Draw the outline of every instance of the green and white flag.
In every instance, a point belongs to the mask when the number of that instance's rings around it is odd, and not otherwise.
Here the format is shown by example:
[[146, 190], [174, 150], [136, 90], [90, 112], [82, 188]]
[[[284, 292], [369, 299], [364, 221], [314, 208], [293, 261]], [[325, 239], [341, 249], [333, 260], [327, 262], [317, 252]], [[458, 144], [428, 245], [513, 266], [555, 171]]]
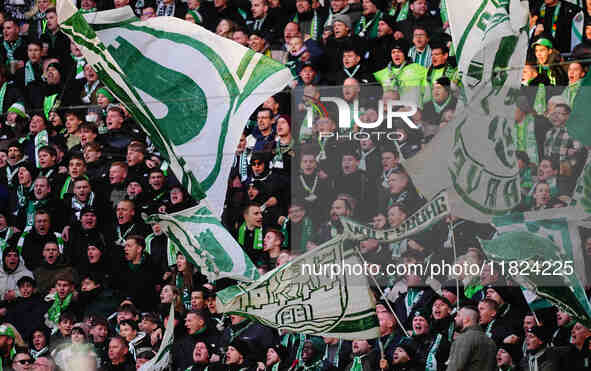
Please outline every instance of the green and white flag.
[[[494, 27], [487, 23], [487, 34], [483, 44], [481, 31], [479, 37], [473, 36], [470, 30], [458, 33], [466, 35], [461, 44], [454, 41], [464, 58], [474, 55], [480, 50], [484, 53], [482, 83], [472, 89], [466, 105], [457, 111], [453, 121], [439, 132], [429, 144], [418, 154], [405, 162], [405, 166], [419, 192], [429, 199], [447, 189], [452, 215], [480, 222], [489, 222], [493, 216], [506, 214], [519, 205], [521, 200], [519, 171], [515, 155], [516, 144], [512, 134], [514, 123], [515, 99], [520, 86], [521, 70], [512, 66], [524, 66], [528, 36], [525, 29], [508, 34], [506, 29], [513, 29], [510, 18], [504, 17], [504, 22]], [[451, 22], [460, 15], [468, 12], [474, 21], [486, 18], [484, 11], [478, 8], [479, 13], [472, 14], [465, 10], [475, 6], [470, 2], [462, 2], [461, 8], [457, 0], [447, 2]], [[482, 1], [481, 8], [486, 10], [490, 1]], [[454, 33], [460, 31], [456, 22]], [[495, 36], [498, 29], [499, 37]]]
[[344, 228], [344, 231], [348, 238], [355, 240], [375, 239], [384, 242], [393, 242], [400, 241], [428, 229], [446, 217], [449, 213], [450, 209], [446, 192], [443, 192], [404, 220], [398, 227], [386, 230], [378, 230], [345, 217], [341, 217], [341, 222]]
[[591, 146], [591, 125], [589, 125], [589, 118], [591, 114], [591, 107], [589, 103], [591, 99], [591, 74], [587, 73], [583, 78], [583, 79], [574, 100], [571, 114], [570, 115], [566, 124], [569, 136], [573, 139], [579, 141], [586, 146]]
[[171, 303], [167, 326], [163, 335], [160, 347], [155, 357], [144, 364], [140, 367], [139, 371], [162, 371], [168, 368], [172, 360], [172, 348], [174, 340], [174, 305]]
[[[462, 76], [463, 84], [468, 90], [468, 99], [472, 98], [470, 90], [484, 82], [491, 74], [493, 67], [497, 67], [496, 59], [510, 56], [511, 52], [510, 48], [503, 53], [502, 48], [508, 47], [505, 38], [517, 36], [521, 29], [527, 25], [528, 9], [528, 1], [512, 0], [475, 0], [471, 1], [457, 0], [447, 0], [447, 9], [453, 44], [455, 48], [458, 70]], [[515, 66], [522, 66], [524, 62]]]
[[289, 69], [277, 62], [225, 38], [214, 34], [197, 25], [172, 17], [157, 17], [141, 22], [128, 7], [83, 15], [67, 0], [59, 0], [57, 4], [58, 16], [61, 30], [77, 44], [88, 62], [97, 72], [100, 79], [128, 110], [147, 133], [156, 147], [169, 163], [173, 172], [192, 195], [199, 199], [206, 195], [214, 213], [220, 217], [225, 198], [229, 173], [240, 136], [251, 113], [271, 95], [283, 89], [292, 78]]
[[560, 215], [564, 211], [555, 209], [551, 212], [535, 213], [519, 213], [492, 219], [499, 233], [496, 237], [489, 241], [480, 240], [484, 251], [488, 258], [499, 263], [504, 274], [509, 275], [523, 287], [534, 292], [538, 296], [547, 300], [588, 325], [591, 325], [591, 306], [586, 297], [582, 282], [583, 272], [579, 264], [582, 263], [582, 249], [578, 231], [578, 224], [572, 216]]
[[156, 214], [150, 216], [145, 220], [149, 223], [159, 223], [162, 230], [173, 243], [192, 264], [200, 268], [201, 273], [211, 281], [226, 277], [244, 281], [255, 281], [259, 276], [258, 270], [251, 260], [234, 238], [222, 224], [218, 218], [204, 205], [198, 205], [194, 207], [170, 214]]
[[379, 324], [375, 310], [375, 298], [371, 295], [366, 275], [354, 269], [364, 266], [353, 241], [346, 241], [345, 236], [341, 235], [267, 273], [252, 284], [242, 284], [230, 287], [217, 293], [217, 309], [229, 314], [236, 314], [252, 318], [267, 326], [300, 333], [336, 337], [348, 340], [361, 339], [370, 339], [379, 337]]

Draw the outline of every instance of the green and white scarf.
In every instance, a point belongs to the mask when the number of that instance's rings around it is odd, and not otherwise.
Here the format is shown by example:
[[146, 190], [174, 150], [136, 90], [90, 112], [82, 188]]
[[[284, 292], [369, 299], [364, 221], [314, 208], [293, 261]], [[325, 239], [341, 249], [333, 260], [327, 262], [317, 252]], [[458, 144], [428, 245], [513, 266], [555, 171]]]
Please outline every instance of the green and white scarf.
[[39, 149], [45, 146], [49, 145], [49, 138], [47, 130], [43, 130], [41, 131], [35, 135], [34, 141], [35, 153], [35, 159], [37, 168], [40, 168], [41, 166], [39, 162]]
[[48, 315], [48, 319], [58, 325], [61, 314], [67, 309], [70, 304], [73, 297], [72, 293], [68, 294], [64, 300], [62, 301], [57, 293], [54, 294], [54, 299], [53, 303], [49, 309], [47, 313]]
[[6, 93], [8, 82], [5, 82], [0, 89], [0, 108], [2, 111], [3, 112], [7, 111], [3, 109], [4, 107], [4, 98]]
[[367, 20], [366, 16], [362, 16], [359, 21], [358, 26], [357, 35], [363, 39], [366, 35], [370, 39], [376, 38], [377, 36], [379, 22], [382, 18], [383, 14], [379, 9], [371, 20]]
[[54, 95], [47, 96], [44, 98], [43, 105], [44, 114], [47, 120], [48, 118], [49, 120], [49, 114], [54, 108], [55, 107], [60, 105], [56, 102], [57, 100], [58, 94], [52, 94]]
[[29, 83], [30, 83], [36, 80], [36, 76], [35, 75], [33, 66], [31, 62], [32, 61], [27, 61], [25, 65], [25, 72], [24, 81], [26, 87]]
[[298, 347], [296, 351], [296, 355], [295, 360], [301, 360], [301, 356], [303, 349], [304, 344], [306, 340], [306, 335], [301, 333], [292, 333], [288, 332], [283, 335], [281, 342], [282, 345], [288, 348], [293, 347], [298, 340]]
[[11, 239], [14, 234], [14, 229], [11, 227], [7, 227], [0, 231], [0, 233], [6, 231], [7, 229], [6, 234], [4, 238], [0, 238], [0, 250], [3, 252], [5, 249], [7, 245], [7, 241]]
[[129, 235], [134, 228], [135, 227], [135, 223], [134, 223], [124, 232], [122, 233], [120, 225], [117, 225], [116, 229], [117, 237], [115, 244], [119, 245], [120, 246], [124, 246], [125, 244], [125, 239], [127, 235]]
[[423, 52], [418, 52], [415, 46], [411, 47], [408, 54], [409, 58], [411, 58], [413, 62], [418, 64], [426, 68], [429, 68], [431, 64], [431, 49], [429, 45], [426, 45], [425, 50], [424, 48]]
[[425, 370], [428, 371], [437, 371], [437, 365], [436, 354], [438, 350], [439, 346], [441, 342], [442, 336], [441, 334], [437, 334], [434, 343], [431, 347], [427, 356], [426, 362], [426, 366]]
[[366, 355], [365, 353], [364, 355], [358, 356], [354, 356], [352, 365], [350, 369], [350, 371], [363, 371], [362, 360]]
[[[409, 10], [409, 6], [410, 0], [407, 0], [402, 6], [397, 16], [396, 17], [396, 22], [399, 22], [407, 19]], [[396, 15], [396, 7], [392, 7], [389, 12], [389, 15], [394, 16]]]
[[[262, 250], [263, 248], [263, 243], [262, 228], [258, 227], [254, 229], [254, 237], [253, 244], [252, 248], [256, 250]], [[238, 240], [239, 244], [244, 247], [246, 236], [246, 222], [243, 222], [239, 229], [239, 233]]]
[[75, 77], [76, 79], [80, 79], [84, 78], [84, 66], [86, 65], [86, 61], [83, 56], [77, 57], [73, 55], [72, 54], [72, 58], [75, 60], [76, 64], [76, 73]]
[[11, 45], [7, 40], [3, 41], [3, 44], [6, 51], [6, 59], [7, 57], [6, 64], [8, 65], [13, 61], [15, 60], [14, 55], [15, 51], [22, 45], [22, 41], [20, 37]]

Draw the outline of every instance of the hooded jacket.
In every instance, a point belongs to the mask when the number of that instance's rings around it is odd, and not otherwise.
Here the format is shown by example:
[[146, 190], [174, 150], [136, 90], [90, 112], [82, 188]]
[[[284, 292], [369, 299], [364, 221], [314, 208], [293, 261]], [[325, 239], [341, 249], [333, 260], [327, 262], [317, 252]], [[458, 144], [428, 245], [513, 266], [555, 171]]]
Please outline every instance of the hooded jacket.
[[17, 266], [14, 271], [7, 271], [6, 265], [4, 261], [4, 255], [2, 255], [2, 260], [3, 264], [0, 268], [0, 298], [3, 298], [7, 291], [13, 290], [18, 292], [17, 281], [21, 278], [27, 276], [33, 278], [33, 273], [25, 267], [24, 260], [19, 255], [19, 261]]

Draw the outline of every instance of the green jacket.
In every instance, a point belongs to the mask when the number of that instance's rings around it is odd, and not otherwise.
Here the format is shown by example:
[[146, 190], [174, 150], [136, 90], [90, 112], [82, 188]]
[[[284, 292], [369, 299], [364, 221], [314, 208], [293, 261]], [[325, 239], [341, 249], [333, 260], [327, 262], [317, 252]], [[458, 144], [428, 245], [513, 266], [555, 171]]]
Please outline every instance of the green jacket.
[[453, 341], [450, 352], [450, 357], [448, 362], [447, 371], [493, 371], [496, 367], [496, 346], [493, 340], [488, 337], [477, 324], [467, 328]]
[[406, 63], [399, 67], [395, 67], [390, 64], [385, 68], [374, 73], [375, 79], [380, 83], [384, 90], [397, 90], [400, 94], [401, 100], [406, 100], [405, 99], [418, 102], [421, 107], [422, 105], [422, 98], [424, 94], [426, 85], [426, 77], [427, 69], [424, 67], [416, 63]]

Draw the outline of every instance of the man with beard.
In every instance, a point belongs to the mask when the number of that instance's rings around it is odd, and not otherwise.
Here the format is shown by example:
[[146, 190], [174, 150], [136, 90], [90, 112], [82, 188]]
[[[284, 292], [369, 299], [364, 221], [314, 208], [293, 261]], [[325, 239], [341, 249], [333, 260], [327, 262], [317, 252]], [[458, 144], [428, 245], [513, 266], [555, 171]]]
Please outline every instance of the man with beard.
[[447, 371], [492, 371], [496, 363], [496, 347], [493, 341], [487, 336], [483, 332], [479, 325], [479, 317], [478, 310], [471, 306], [464, 306], [458, 312], [455, 319], [455, 324], [456, 328], [460, 333], [451, 345], [450, 356], [448, 363]]
[[168, 246], [168, 236], [163, 232], [161, 226], [157, 223], [151, 224], [152, 232], [145, 238], [146, 246], [146, 250], [152, 263], [160, 272], [165, 273], [170, 271], [168, 253], [169, 255]]
[[379, 0], [364, 0], [362, 3], [362, 15], [359, 20], [355, 25], [353, 33], [366, 41], [377, 38], [379, 22], [382, 18], [384, 14], [384, 10], [386, 7], [386, 2]]
[[264, 193], [269, 197], [262, 206], [264, 205], [262, 212], [266, 207], [279, 206], [283, 211], [286, 207], [285, 203], [290, 199], [289, 194], [289, 181], [279, 174], [272, 171], [270, 167], [270, 154], [263, 152], [254, 152], [251, 157], [250, 163], [251, 165], [252, 173], [243, 184], [248, 184], [254, 180], [262, 182], [264, 185]]
[[116, 311], [120, 298], [112, 289], [105, 287], [101, 278], [99, 275], [93, 272], [88, 272], [81, 274], [81, 281], [79, 299], [79, 304], [85, 316], [107, 316]]
[[442, 31], [442, 21], [439, 14], [434, 15], [434, 14], [428, 11], [428, 4], [427, 0], [407, 0], [411, 2], [410, 7], [410, 11], [406, 20], [399, 22], [399, 28], [407, 40], [412, 40], [414, 27], [420, 25], [422, 26], [433, 34], [433, 38]]
[[532, 371], [537, 370], [559, 370], [560, 361], [559, 356], [554, 349], [547, 346], [551, 335], [549, 330], [542, 326], [535, 326], [528, 331], [525, 339], [527, 350], [527, 356], [522, 359], [521, 363], [523, 369]]
[[317, 41], [320, 41], [322, 36], [323, 26], [325, 17], [320, 13], [318, 9], [314, 9], [312, 2], [312, 0], [297, 0], [295, 3], [297, 13], [289, 20], [292, 22], [297, 23], [305, 39], [310, 38]]
[[10, 365], [12, 364], [12, 359], [14, 354], [15, 340], [15, 335], [13, 329], [5, 324], [1, 324], [0, 327], [0, 357], [1, 365], [2, 369], [10, 369]]
[[340, 217], [344, 216], [349, 217], [353, 215], [353, 208], [349, 200], [342, 198], [337, 198], [332, 203], [330, 210], [330, 216], [329, 220], [318, 227], [315, 234], [309, 242], [307, 248], [310, 249], [314, 248], [343, 232], [343, 227], [340, 222]]
[[455, 329], [455, 324], [452, 312], [453, 307], [450, 301], [445, 296], [438, 296], [434, 301], [432, 307], [432, 315], [433, 319], [431, 325], [432, 332], [442, 334], [449, 343], [453, 342], [453, 337]]
[[425, 365], [425, 371], [444, 371], [446, 367], [445, 363], [449, 357], [450, 343], [444, 335], [439, 333], [432, 333], [429, 321], [429, 311], [424, 309], [415, 311], [412, 321], [413, 337], [418, 346], [416, 357], [418, 362]]

